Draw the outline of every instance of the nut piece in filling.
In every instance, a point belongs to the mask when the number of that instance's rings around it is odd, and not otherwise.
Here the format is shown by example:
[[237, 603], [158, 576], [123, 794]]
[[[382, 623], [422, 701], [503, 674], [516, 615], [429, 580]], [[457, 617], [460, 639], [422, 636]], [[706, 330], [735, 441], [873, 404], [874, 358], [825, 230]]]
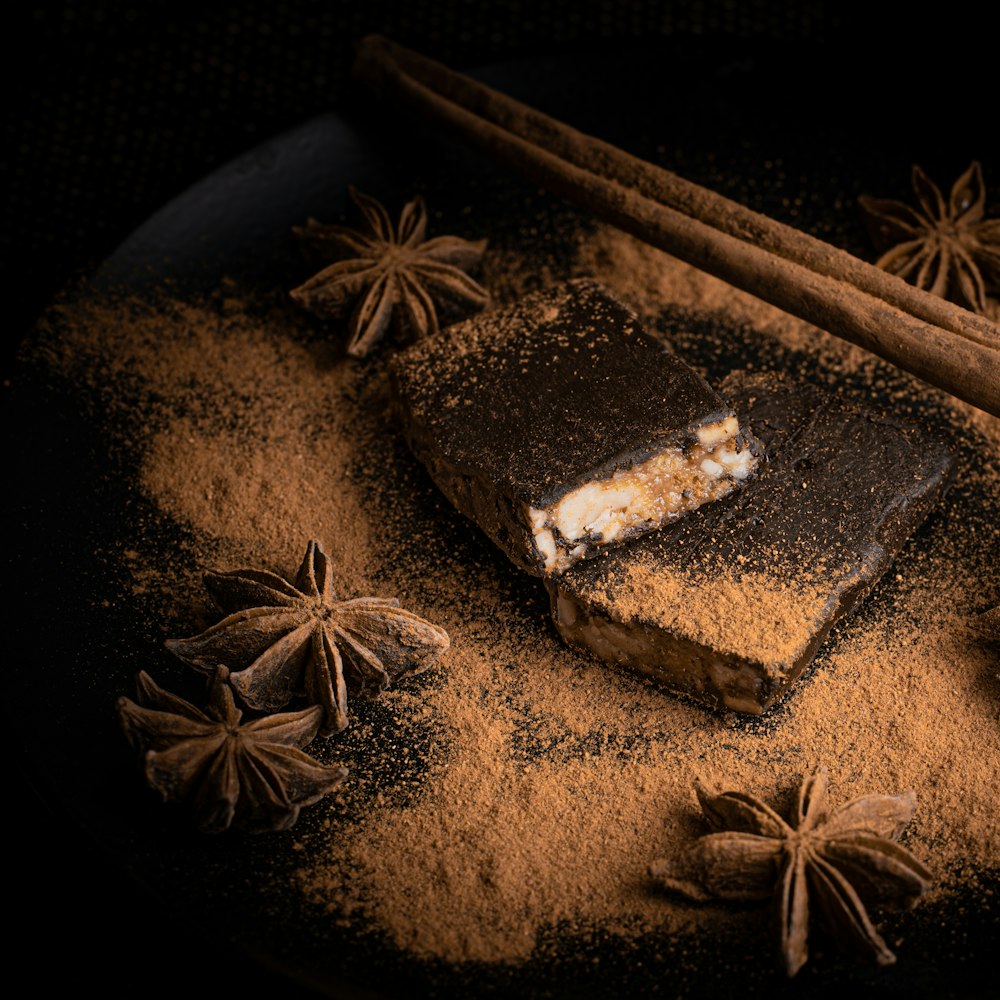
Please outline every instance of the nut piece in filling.
[[604, 547], [655, 529], [707, 502], [718, 500], [752, 475], [758, 462], [756, 442], [742, 429], [731, 406], [680, 358], [644, 331], [633, 313], [591, 280], [581, 279], [527, 297], [513, 307], [483, 315], [412, 346], [393, 360], [394, 387], [409, 444], [444, 494], [522, 569], [540, 576], [556, 575]]
[[916, 427], [900, 424], [876, 411], [851, 408], [811, 385], [770, 374], [733, 373], [722, 387], [767, 450], [768, 462], [748, 486], [718, 504], [708, 505], [672, 526], [607, 552], [605, 558], [576, 566], [548, 585], [556, 627], [567, 644], [608, 661], [642, 671], [673, 690], [713, 706], [751, 714], [761, 713], [785, 693], [814, 656], [834, 623], [849, 614], [881, 576], [911, 533], [919, 527], [949, 482], [954, 460], [942, 443]]
[[756, 456], [739, 441], [739, 425], [735, 415], [697, 428], [694, 445], [667, 448], [646, 460], [616, 471], [609, 478], [590, 481], [572, 490], [545, 509], [529, 507], [527, 512], [537, 550], [547, 572], [559, 572], [597, 547], [661, 525], [683, 513], [729, 493], [735, 484], [749, 477], [756, 464]]

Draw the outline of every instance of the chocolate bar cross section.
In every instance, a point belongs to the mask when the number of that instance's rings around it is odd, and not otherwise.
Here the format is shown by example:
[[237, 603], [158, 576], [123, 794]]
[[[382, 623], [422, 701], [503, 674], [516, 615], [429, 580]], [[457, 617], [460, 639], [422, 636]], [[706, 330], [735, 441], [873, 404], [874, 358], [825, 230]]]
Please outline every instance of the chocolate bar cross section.
[[555, 626], [569, 646], [647, 674], [674, 691], [717, 708], [759, 715], [780, 699], [814, 657], [833, 624], [850, 613], [883, 574], [909, 536], [921, 525], [950, 481], [954, 461], [944, 441], [873, 409], [855, 407], [808, 383], [771, 373], [733, 373], [720, 386], [767, 452], [767, 460], [747, 487], [664, 529], [605, 552], [600, 560], [579, 564], [548, 584]]
[[392, 361], [394, 386], [408, 443], [443, 493], [496, 543], [517, 566], [536, 576], [554, 576], [606, 547], [658, 528], [707, 502], [718, 500], [751, 476], [757, 464], [754, 443], [741, 429], [732, 407], [688, 364], [644, 330], [633, 312], [590, 279], [580, 279], [527, 296], [515, 305], [484, 314], [409, 347]]

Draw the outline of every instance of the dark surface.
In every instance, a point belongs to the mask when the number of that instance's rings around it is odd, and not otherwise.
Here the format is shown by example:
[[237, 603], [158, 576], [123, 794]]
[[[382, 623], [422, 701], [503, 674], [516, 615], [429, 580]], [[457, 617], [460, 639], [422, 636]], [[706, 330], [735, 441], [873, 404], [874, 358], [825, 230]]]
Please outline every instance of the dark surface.
[[[158, 2], [138, 6], [111, 0], [86, 5], [46, 3], [19, 10], [5, 32], [8, 65], [21, 67], [5, 113], [2, 285], [8, 312], [4, 327], [4, 366], [42, 308], [66, 282], [88, 271], [169, 198], [246, 149], [333, 107], [353, 106], [346, 76], [355, 39], [377, 30], [458, 66], [475, 66], [521, 56], [586, 50], [601, 67], [600, 45], [690, 37], [692, 53], [718, 39], [737, 43], [745, 64], [761, 66], [774, 41], [832, 52], [821, 78], [772, 66], [788, 107], [771, 124], [774, 136], [799, 136], [814, 148], [826, 138], [809, 127], [809, 101], [821, 99], [862, 121], [898, 109], [898, 123], [870, 135], [884, 162], [878, 193], [907, 194], [900, 177], [916, 159], [944, 181], [959, 174], [972, 156], [986, 157], [980, 127], [988, 114], [989, 35], [964, 18], [939, 30], [896, 20], [899, 11], [868, 8], [858, 17], [839, 4], [809, 3], [778, 13], [768, 4], [549, 3], [540, 5], [416, 2], [402, 11], [391, 4], [202, 4], [196, 9]], [[18, 930], [8, 943], [9, 969], [54, 992], [97, 988], [106, 996], [194, 994], [299, 995], [288, 979], [240, 960], [221, 936], [209, 945], [189, 927], [188, 916], [157, 907], [132, 876], [111, 864], [115, 844], [92, 844], [86, 831], [68, 824], [62, 804], [39, 797], [23, 777], [30, 748], [12, 743], [8, 910]], [[793, 152], [775, 176], [763, 180], [758, 205], [824, 234], [823, 213], [807, 201], [789, 204], [810, 180]], [[50, 451], [33, 448], [26, 428], [39, 415], [21, 411], [15, 435], [36, 467], [39, 494], [47, 484], [71, 490], [86, 482], [87, 441], [59, 481], [45, 479], [44, 461], [69, 435], [72, 413], [45, 413]], [[26, 634], [15, 619], [18, 655], [6, 661], [4, 671], [31, 671], [35, 657], [48, 657], [44, 633]], [[63, 583], [36, 596], [57, 607], [86, 576], [67, 566]], [[8, 510], [8, 521], [24, 542], [25, 530], [44, 530], [46, 509], [34, 521]], [[19, 595], [38, 576], [51, 583], [55, 572], [23, 578], [23, 563], [7, 587]], [[823, 171], [843, 169], [844, 150], [833, 144]], [[689, 137], [716, 127], [710, 112], [689, 127]], [[628, 116], [617, 116], [605, 134], [628, 131]], [[706, 182], [732, 173], [701, 163]], [[761, 152], [769, 143], [767, 125], [756, 118]], [[740, 87], [720, 91], [719, 100], [740, 102]], [[109, 611], [98, 624], [109, 631], [120, 624]], [[44, 694], [30, 711], [43, 718], [48, 699]], [[740, 61], [731, 61], [729, 77], [739, 83]], [[839, 91], [844, 80], [851, 83], [845, 103]], [[970, 986], [959, 995], [988, 995]], [[644, 103], [634, 113], [660, 113]], [[729, 139], [738, 151], [746, 136]]]
[[[925, 428], [891, 420], [878, 408], [847, 406], [815, 386], [772, 373], [757, 375], [737, 372], [727, 378], [722, 389], [768, 455], [754, 479], [726, 498], [699, 508], [674, 525], [614, 548], [598, 562], [581, 562], [549, 585], [555, 615], [559, 598], [568, 599], [601, 619], [622, 622], [656, 647], [655, 668], [640, 662], [629, 665], [661, 672], [668, 685], [713, 706], [761, 713], [786, 694], [815, 655], [834, 623], [850, 614], [869, 592], [940, 499], [954, 472], [955, 458], [944, 441]], [[772, 661], [732, 652], [734, 636], [724, 632], [720, 649], [681, 629], [663, 629], [657, 619], [662, 610], [653, 598], [639, 613], [621, 610], [619, 593], [635, 601], [627, 571], [634, 564], [663, 571], [668, 578], [689, 577], [710, 582], [735, 571], [785, 583], [793, 594], [801, 582], [823, 594], [823, 603], [809, 623], [808, 640], [793, 657]], [[726, 623], [724, 591], [716, 596], [720, 622]], [[770, 610], [762, 603], [756, 610], [756, 621], [766, 621]], [[701, 664], [701, 674], [692, 677], [691, 662]], [[574, 628], [567, 626], [564, 633], [573, 641]]]
[[86, 4], [46, 0], [16, 7], [4, 26], [5, 63], [16, 73], [6, 99], [2, 148], [4, 189], [0, 221], [2, 286], [9, 309], [3, 339], [8, 351], [67, 279], [96, 265], [139, 224], [181, 190], [250, 147], [340, 104], [349, 90], [349, 71], [356, 42], [371, 31], [381, 33], [457, 66], [475, 66], [515, 57], [693, 33], [756, 40], [842, 36], [846, 20], [840, 4], [808, 3], [780, 13], [761, 0], [742, 3], [564, 0], [469, 3], [465, 0], [373, 0], [369, 3], [249, 0], [245, 3], [211, 0], [197, 4], [95, 0]]

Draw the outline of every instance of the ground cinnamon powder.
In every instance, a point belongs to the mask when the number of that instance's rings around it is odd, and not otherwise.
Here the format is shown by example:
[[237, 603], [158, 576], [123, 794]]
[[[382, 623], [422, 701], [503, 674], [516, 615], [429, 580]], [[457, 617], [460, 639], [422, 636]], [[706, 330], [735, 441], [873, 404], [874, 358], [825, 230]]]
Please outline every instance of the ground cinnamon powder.
[[[319, 539], [332, 557], [341, 596], [388, 595], [447, 629], [453, 645], [437, 667], [379, 699], [391, 726], [364, 704], [352, 705], [354, 726], [313, 751], [353, 768], [346, 790], [308, 809], [300, 824], [295, 890], [331, 919], [374, 927], [403, 950], [447, 961], [521, 962], [543, 947], [553, 931], [584, 934], [596, 926], [628, 937], [656, 928], [678, 935], [749, 918], [717, 907], [681, 904], [652, 889], [646, 868], [701, 832], [691, 786], [696, 777], [773, 799], [787, 793], [803, 770], [828, 768], [834, 802], [872, 792], [916, 791], [919, 805], [905, 843], [940, 876], [935, 895], [967, 893], [975, 873], [1000, 866], [1000, 739], [997, 653], [969, 626], [969, 617], [1000, 601], [995, 567], [1000, 553], [1000, 523], [972, 538], [949, 503], [938, 514], [930, 541], [904, 549], [880, 595], [839, 628], [787, 702], [761, 723], [707, 711], [563, 647], [552, 628], [542, 584], [512, 568], [443, 501], [405, 448], [394, 424], [382, 354], [361, 362], [346, 359], [281, 299], [259, 302], [234, 287], [207, 303], [184, 302], [74, 305], [54, 314], [39, 346], [54, 373], [92, 384], [95, 406], [119, 415], [119, 446], [136, 460], [136, 488], [190, 538], [187, 563], [165, 562], [155, 547], [126, 555], [137, 594], [162, 608], [164, 634], [188, 634], [207, 611], [197, 576], [204, 569], [256, 565], [291, 575], [309, 537]], [[747, 327], [833, 370], [878, 373], [865, 354], [612, 230], [586, 230], [572, 273], [594, 275], [648, 317], [668, 306], [721, 317], [734, 332]], [[995, 505], [1000, 489], [1000, 423], [955, 401], [945, 401], [954, 424], [978, 444], [978, 463], [964, 463], [954, 496], [978, 490]], [[501, 302], [524, 288], [524, 261], [487, 261]], [[800, 590], [771, 602], [791, 622], [808, 611], [808, 594]]]

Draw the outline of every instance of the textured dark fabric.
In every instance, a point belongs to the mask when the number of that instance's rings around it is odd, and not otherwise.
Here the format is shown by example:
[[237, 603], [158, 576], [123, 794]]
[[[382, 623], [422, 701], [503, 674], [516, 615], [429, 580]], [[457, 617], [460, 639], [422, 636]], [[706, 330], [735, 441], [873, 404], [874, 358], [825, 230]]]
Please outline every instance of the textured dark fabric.
[[6, 338], [23, 333], [39, 310], [69, 277], [97, 263], [161, 204], [210, 171], [256, 143], [334, 106], [345, 97], [355, 42], [369, 32], [380, 32], [456, 66], [468, 67], [518, 56], [682, 34], [718, 34], [742, 38], [816, 39], [835, 36], [844, 29], [840, 4], [813, 2], [778, 6], [757, 0], [721, 3], [632, 0], [563, 0], [478, 3], [467, 0], [372, 0], [208, 2], [192, 5], [155, 1], [100, 0], [83, 4], [49, 1], [20, 12], [7, 40], [18, 77], [5, 115], [2, 279], [15, 308]]

